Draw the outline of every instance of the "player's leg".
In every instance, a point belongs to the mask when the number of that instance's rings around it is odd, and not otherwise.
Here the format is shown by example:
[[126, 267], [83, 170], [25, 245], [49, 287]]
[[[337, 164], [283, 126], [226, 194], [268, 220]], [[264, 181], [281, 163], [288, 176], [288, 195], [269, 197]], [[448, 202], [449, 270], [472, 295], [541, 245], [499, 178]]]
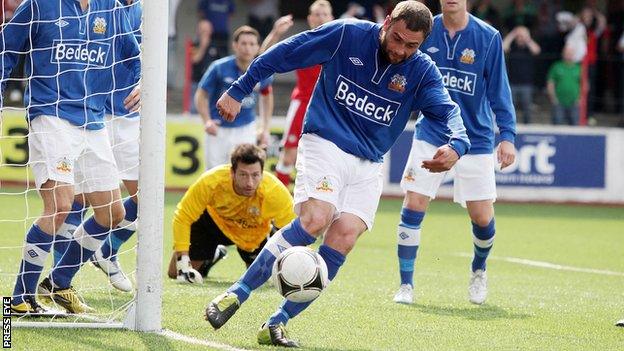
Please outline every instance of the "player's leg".
[[396, 303], [413, 304], [413, 278], [415, 262], [420, 243], [421, 229], [421, 224], [430, 201], [435, 195], [446, 173], [432, 173], [421, 167], [422, 162], [432, 158], [438, 148], [421, 140], [414, 139], [401, 182], [401, 187], [406, 193], [401, 212], [400, 222], [397, 228], [397, 238], [398, 242], [397, 253], [399, 262], [400, 280], [400, 286], [393, 299]]
[[48, 295], [57, 303], [72, 313], [79, 313], [89, 311], [89, 307], [81, 301], [71, 286], [71, 281], [78, 270], [101, 246], [111, 230], [117, 226], [124, 218], [124, 210], [121, 200], [121, 194], [119, 189], [118, 172], [110, 146], [106, 130], [83, 130], [83, 140], [87, 142], [86, 149], [76, 162], [76, 182], [81, 185], [87, 201], [94, 211], [94, 215], [84, 221], [74, 232], [74, 240], [69, 244], [66, 254], [55, 264], [49, 277], [40, 284], [39, 290], [43, 295]]
[[294, 166], [296, 162], [297, 148], [295, 147], [285, 147], [281, 150], [278, 162], [276, 166], [276, 176], [287, 188], [290, 184], [292, 171], [294, 170]]
[[226, 246], [233, 245], [232, 241], [226, 237], [216, 224], [206, 210], [198, 220], [191, 225], [191, 231], [189, 255], [191, 266], [200, 273], [202, 277], [207, 277], [210, 270], [217, 262], [226, 257], [227, 253]]
[[318, 236], [325, 232], [335, 215], [340, 193], [344, 183], [343, 174], [349, 173], [340, 171], [344, 164], [342, 157], [345, 153], [333, 144], [317, 136], [306, 135], [301, 139], [297, 164], [297, 178], [295, 184], [295, 198], [296, 210], [299, 215], [295, 220], [275, 233], [268, 241], [255, 260], [241, 278], [223, 294], [211, 301], [206, 310], [206, 318], [216, 330], [220, 327], [234, 314], [241, 304], [245, 302], [253, 290], [262, 285], [271, 275], [273, 262], [281, 252], [292, 246], [306, 246], [312, 244]]
[[109, 116], [107, 126], [109, 140], [119, 172], [119, 178], [123, 180], [124, 185], [130, 196], [124, 200], [123, 204], [125, 212], [124, 220], [113, 230], [99, 250], [91, 257], [91, 261], [107, 275], [111, 284], [119, 290], [128, 292], [132, 290], [132, 284], [123, 271], [117, 259], [117, 255], [121, 245], [130, 239], [136, 230], [136, 223], [138, 208], [138, 201], [139, 151], [140, 121], [139, 117], [117, 117], [113, 118]]
[[276, 168], [276, 175], [281, 182], [286, 186], [289, 186], [290, 182], [290, 177], [295, 165], [297, 153], [297, 148], [302, 129], [303, 121], [307, 107], [308, 101], [304, 101], [296, 99], [291, 101], [287, 114], [286, 128], [281, 142], [282, 149]]
[[29, 158], [36, 184], [43, 202], [43, 210], [42, 214], [27, 231], [23, 251], [22, 259], [14, 288], [11, 308], [16, 315], [33, 314], [45, 312], [37, 303], [35, 297], [37, 283], [42, 271], [47, 256], [51, 249], [54, 237], [61, 227], [71, 209], [72, 200], [74, 195], [74, 162], [81, 150], [80, 135], [76, 135], [75, 128], [65, 121], [53, 116], [40, 116], [29, 122]]
[[238, 250], [239, 255], [245, 264], [247, 268], [249, 268], [253, 262], [258, 256], [266, 244], [268, 240], [269, 239], [265, 239], [259, 246], [257, 249], [250, 252], [243, 250], [239, 247], [237, 247], [237, 252]]
[[86, 204], [86, 200], [83, 194], [75, 194], [70, 213], [69, 211], [63, 225], [59, 229], [55, 235], [53, 247], [54, 255], [54, 263], [57, 263], [66, 252], [67, 248], [72, 240], [73, 234], [78, 226], [82, 223], [88, 210], [88, 204]]
[[474, 256], [471, 267], [471, 278], [469, 284], [469, 300], [476, 304], [481, 304], [487, 299], [487, 286], [486, 261], [493, 245], [495, 234], [495, 224], [493, 203], [496, 197], [495, 175], [494, 171], [495, 163], [495, 155], [491, 154], [481, 155], [464, 155], [456, 165], [456, 173], [454, 191], [454, 200], [467, 208], [472, 224], [472, 232], [474, 251]]
[[[343, 264], [347, 255], [353, 248], [359, 236], [367, 230], [372, 228], [383, 185], [383, 177], [381, 173], [381, 164], [360, 160], [350, 155], [344, 159], [345, 170], [349, 170], [349, 178], [345, 181], [350, 185], [343, 190], [339, 204], [340, 217], [333, 222], [325, 235], [323, 244], [319, 248], [319, 254], [324, 260], [328, 269], [328, 277], [330, 281], [334, 279], [339, 269]], [[284, 300], [281, 306], [262, 327], [258, 337], [259, 343], [286, 346], [296, 343], [284, 336], [285, 326], [290, 319], [298, 315], [313, 302], [299, 303]]]

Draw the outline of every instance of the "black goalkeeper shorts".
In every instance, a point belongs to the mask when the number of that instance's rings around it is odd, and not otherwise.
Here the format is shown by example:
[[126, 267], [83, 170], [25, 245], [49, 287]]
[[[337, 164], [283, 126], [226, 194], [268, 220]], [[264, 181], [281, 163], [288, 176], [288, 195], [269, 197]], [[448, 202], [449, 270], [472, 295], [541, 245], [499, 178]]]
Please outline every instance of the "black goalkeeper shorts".
[[[230, 239], [226, 237], [213, 220], [206, 210], [198, 220], [191, 225], [191, 233], [189, 254], [189, 258], [194, 261], [207, 261], [212, 262], [218, 245], [230, 246], [235, 244]], [[247, 267], [252, 263], [266, 243], [266, 238], [254, 252], [248, 252], [236, 247], [241, 258], [245, 263]]]

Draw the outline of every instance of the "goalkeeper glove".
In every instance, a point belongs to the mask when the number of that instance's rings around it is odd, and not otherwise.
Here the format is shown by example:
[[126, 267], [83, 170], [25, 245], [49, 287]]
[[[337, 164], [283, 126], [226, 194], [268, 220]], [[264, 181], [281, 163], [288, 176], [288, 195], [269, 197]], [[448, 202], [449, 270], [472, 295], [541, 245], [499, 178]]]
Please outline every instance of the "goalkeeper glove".
[[177, 274], [177, 282], [182, 283], [201, 284], [203, 283], [203, 279], [200, 273], [192, 267], [190, 263], [190, 259], [188, 255], [182, 255], [178, 256], [176, 264]]

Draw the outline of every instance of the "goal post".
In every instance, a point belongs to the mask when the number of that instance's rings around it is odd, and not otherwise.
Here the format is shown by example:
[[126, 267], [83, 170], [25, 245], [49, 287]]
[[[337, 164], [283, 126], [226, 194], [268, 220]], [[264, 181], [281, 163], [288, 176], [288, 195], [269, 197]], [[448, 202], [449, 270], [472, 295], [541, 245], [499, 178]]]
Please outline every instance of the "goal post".
[[148, 0], [143, 2], [142, 89], [141, 131], [139, 181], [139, 213], [137, 255], [137, 272], [136, 276], [137, 288], [135, 307], [129, 310], [129, 319], [133, 318], [130, 314], [134, 313], [134, 323], [127, 323], [129, 329], [140, 331], [157, 331], [161, 329], [162, 291], [163, 222], [164, 218], [164, 178], [166, 115], [166, 92], [168, 29], [162, 20], [168, 18], [168, 1], [158, 1]]

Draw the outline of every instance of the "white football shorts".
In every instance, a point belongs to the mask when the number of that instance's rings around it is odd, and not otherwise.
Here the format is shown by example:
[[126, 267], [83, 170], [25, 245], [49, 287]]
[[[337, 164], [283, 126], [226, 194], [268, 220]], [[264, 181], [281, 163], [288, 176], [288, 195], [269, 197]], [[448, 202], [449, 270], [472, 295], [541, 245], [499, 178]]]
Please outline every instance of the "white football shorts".
[[447, 174], [454, 175], [454, 202], [458, 203], [465, 207], [466, 201], [496, 200], [495, 170], [496, 160], [495, 154], [485, 154], [465, 155], [460, 158], [451, 171], [439, 173], [432, 173], [421, 167], [423, 161], [432, 159], [437, 150], [436, 146], [421, 140], [414, 139], [412, 145], [407, 163], [404, 170], [401, 182], [401, 188], [405, 191], [410, 191], [424, 195], [434, 199], [438, 189]]
[[245, 143], [256, 145], [256, 123], [253, 122], [243, 126], [230, 128], [219, 128], [216, 136], [210, 135], [206, 133], [204, 149], [205, 153], [206, 168], [207, 170], [220, 165], [230, 163], [230, 155], [235, 146]]
[[90, 130], [72, 124], [66, 120], [53, 116], [41, 115], [30, 121], [28, 142], [29, 146], [29, 159], [38, 189], [48, 180], [53, 180], [69, 184], [74, 184], [76, 193], [89, 193], [99, 191], [109, 191], [119, 188], [119, 182], [117, 168], [109, 142], [106, 128]]
[[299, 204], [312, 198], [331, 203], [336, 209], [336, 218], [342, 213], [348, 213], [358, 216], [366, 225], [368, 229], [372, 229], [383, 186], [382, 163], [374, 162], [359, 158], [343, 151], [333, 143], [314, 134], [303, 134], [299, 143], [296, 166], [296, 176], [294, 194], [295, 211], [299, 214]]
[[139, 147], [140, 121], [139, 117], [125, 118], [127, 117], [116, 117], [114, 118], [110, 115], [106, 115], [106, 123], [109, 140], [119, 173], [120, 180], [139, 180]]

